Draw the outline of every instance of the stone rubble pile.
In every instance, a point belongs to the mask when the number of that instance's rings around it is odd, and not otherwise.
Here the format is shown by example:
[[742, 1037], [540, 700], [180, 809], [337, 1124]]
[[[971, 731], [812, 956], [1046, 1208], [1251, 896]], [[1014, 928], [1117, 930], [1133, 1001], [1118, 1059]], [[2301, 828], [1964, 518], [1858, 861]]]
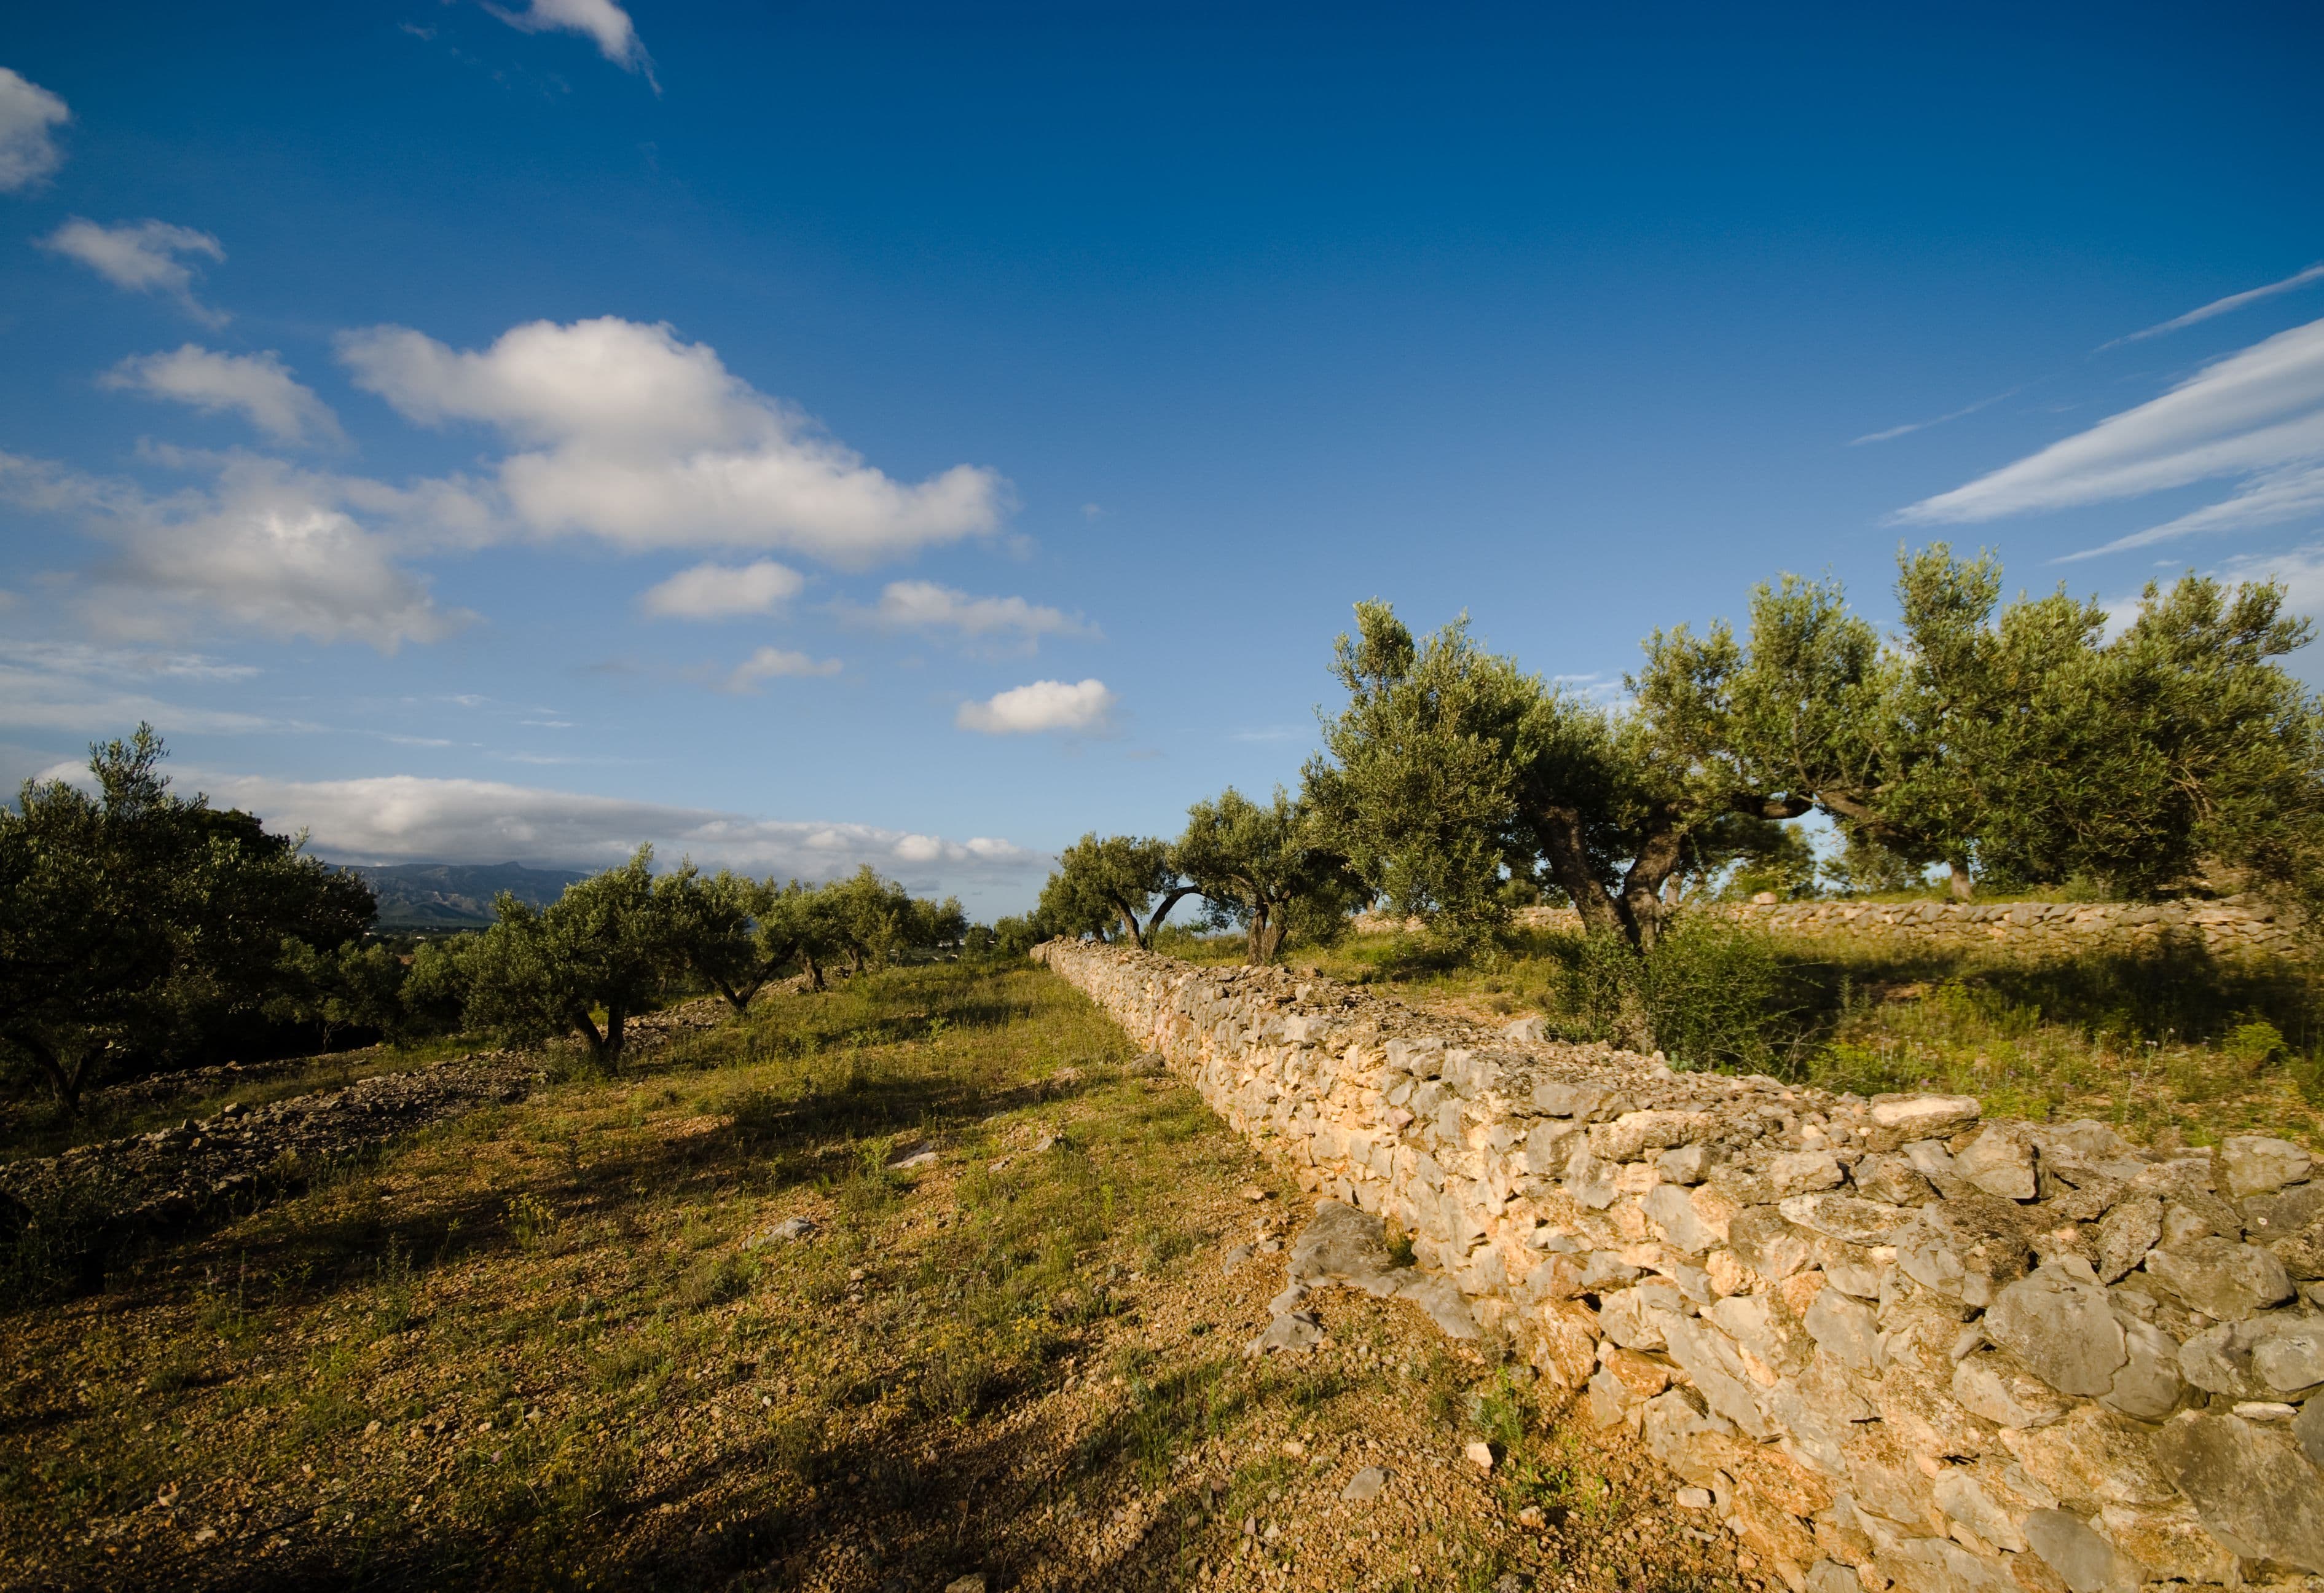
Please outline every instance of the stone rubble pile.
[[[46, 1210], [68, 1204], [123, 1232], [163, 1232], [210, 1213], [295, 1189], [330, 1161], [487, 1103], [520, 1101], [542, 1076], [543, 1055], [538, 1051], [491, 1050], [405, 1071], [372, 1075], [345, 1086], [251, 1106], [229, 1102], [204, 1119], [187, 1118], [170, 1127], [75, 1147], [57, 1157], [23, 1159], [0, 1165], [0, 1235]], [[724, 1006], [714, 999], [687, 1002], [632, 1020], [629, 1049], [636, 1056], [723, 1022]], [[189, 1090], [248, 1080], [260, 1071], [227, 1068], [159, 1077]]]
[[329, 1161], [486, 1102], [522, 1099], [539, 1075], [539, 1054], [488, 1051], [410, 1071], [371, 1076], [339, 1089], [309, 1093], [257, 1106], [229, 1103], [209, 1116], [147, 1133], [76, 1147], [54, 1158], [26, 1159], [0, 1166], [0, 1218], [13, 1203], [19, 1212], [37, 1212], [69, 1196], [77, 1207], [99, 1209], [109, 1222], [125, 1229], [161, 1231], [191, 1220], [209, 1210], [294, 1187]]
[[[1847, 1097], [1753, 1077], [1675, 1072], [1656, 1057], [1494, 1033], [1279, 969], [1213, 969], [1094, 944], [1053, 941], [1037, 953], [1192, 1082], [1216, 1110], [1296, 1172], [1310, 1192], [1410, 1232], [1417, 1260], [1455, 1287], [1477, 1331], [1508, 1343], [1601, 1423], [1628, 1425], [1794, 1590], [2133, 1592], [2163, 1585], [2324, 1588], [2324, 1169], [2289, 1141], [2246, 1135], [2211, 1152], [2144, 1152], [2100, 1125], [1987, 1121], [1969, 1097]], [[1308, 1291], [1326, 1282], [1406, 1288], [1328, 1204], [1297, 1246], [1269, 1335], [1297, 1338]]]

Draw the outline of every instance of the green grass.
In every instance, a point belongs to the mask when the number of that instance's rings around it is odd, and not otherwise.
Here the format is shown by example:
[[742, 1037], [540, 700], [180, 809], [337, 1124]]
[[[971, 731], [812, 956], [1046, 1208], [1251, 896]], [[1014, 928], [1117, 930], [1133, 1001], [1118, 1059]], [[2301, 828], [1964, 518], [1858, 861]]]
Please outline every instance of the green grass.
[[[2015, 955], [2005, 948], [1917, 948], [1871, 938], [1780, 936], [1724, 929], [1691, 974], [1702, 996], [1667, 1047], [1674, 1065], [1758, 1071], [1854, 1092], [1937, 1090], [1980, 1095], [1995, 1113], [2045, 1120], [2095, 1116], [2146, 1143], [2202, 1144], [2238, 1132], [2273, 1132], [2324, 1151], [2324, 980], [2313, 966], [2275, 959], [2213, 958], [2193, 936], [2067, 956]], [[1353, 936], [1329, 949], [1294, 949], [1286, 962], [1489, 1023], [1536, 1012], [1571, 1039], [1612, 1038], [1604, 1007], [1580, 976], [1591, 954], [1578, 935], [1553, 930], [1516, 930], [1469, 959], [1411, 934]], [[1169, 953], [1213, 965], [1240, 961], [1240, 942], [1166, 932]]]

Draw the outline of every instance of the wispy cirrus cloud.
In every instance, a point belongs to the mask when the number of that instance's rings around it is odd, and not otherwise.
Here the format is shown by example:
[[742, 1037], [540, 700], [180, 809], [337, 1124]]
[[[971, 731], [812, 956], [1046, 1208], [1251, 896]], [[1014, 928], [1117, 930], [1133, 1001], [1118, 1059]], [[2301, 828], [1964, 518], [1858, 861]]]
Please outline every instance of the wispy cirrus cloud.
[[0, 67], [0, 193], [28, 190], [58, 169], [64, 158], [53, 137], [53, 130], [71, 119], [64, 99], [5, 67]]
[[180, 256], [195, 256], [222, 263], [226, 256], [219, 239], [207, 232], [152, 219], [107, 227], [77, 216], [37, 241], [38, 246], [85, 265], [124, 291], [161, 295], [175, 301], [189, 316], [213, 327], [224, 325], [230, 317], [200, 302], [192, 292], [196, 269]]
[[2324, 279], [2324, 263], [2318, 263], [2279, 281], [2218, 299], [2180, 316], [2129, 334], [2099, 346], [2098, 352], [2165, 335]]
[[274, 442], [287, 445], [346, 440], [335, 412], [309, 388], [299, 383], [274, 351], [245, 357], [217, 352], [189, 343], [175, 350], [127, 358], [98, 379], [101, 386], [187, 404], [205, 413], [238, 412]]
[[243, 681], [259, 672], [253, 668], [192, 653], [99, 646], [82, 643], [0, 638], [0, 727], [81, 736], [97, 733], [121, 734], [143, 720], [166, 732], [231, 734], [311, 729], [316, 726], [254, 713], [180, 703], [166, 692]]
[[2306, 512], [2324, 465], [2324, 320], [2284, 331], [2207, 365], [2162, 395], [1950, 491], [1906, 506], [1895, 518], [1915, 523], [1969, 523], [2121, 500], [2209, 480], [2233, 479], [2239, 484], [2227, 499], [2110, 544], [2129, 547], [2192, 533], [2280, 521]]
[[1847, 446], [1855, 447], [1881, 442], [1947, 423], [1970, 415], [2024, 391], [2022, 384], [1929, 420], [1904, 423], [1852, 439]]

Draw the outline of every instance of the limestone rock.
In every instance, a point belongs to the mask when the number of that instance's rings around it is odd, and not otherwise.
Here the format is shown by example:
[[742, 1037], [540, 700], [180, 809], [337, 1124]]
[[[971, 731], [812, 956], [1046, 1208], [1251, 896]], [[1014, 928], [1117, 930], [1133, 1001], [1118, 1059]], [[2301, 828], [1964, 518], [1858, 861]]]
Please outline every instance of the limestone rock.
[[2324, 1215], [2319, 1215], [2299, 1232], [2273, 1239], [2268, 1247], [2290, 1276], [2304, 1280], [2324, 1279]]
[[1803, 1324], [1822, 1352], [1853, 1370], [1868, 1375], [1877, 1374], [1885, 1358], [1880, 1342], [1877, 1320], [1871, 1308], [1831, 1287], [1819, 1293], [1806, 1313]]
[[1988, 1194], [2015, 1200], [2031, 1200], [2036, 1194], [2035, 1160], [2032, 1142], [2023, 1131], [1995, 1125], [1987, 1126], [1967, 1148], [1954, 1157], [1954, 1172], [1967, 1182]]
[[2001, 1549], [2015, 1552], [2024, 1551], [2027, 1541], [2006, 1510], [1993, 1500], [1970, 1469], [1948, 1467], [1932, 1480], [1932, 1493], [1939, 1509], [1949, 1518], [1969, 1528], [1983, 1540]]
[[2236, 1417], [2187, 1411], [2165, 1425], [2154, 1441], [2156, 1458], [2195, 1505], [2206, 1528], [2231, 1551], [2246, 1558], [2273, 1560], [2313, 1572], [2324, 1572], [2324, 1476], [2287, 1428], [2247, 1422]]
[[2173, 1478], [2158, 1466], [2147, 1429], [2094, 1404], [2081, 1404], [2058, 1422], [2036, 1428], [2004, 1430], [2000, 1440], [2030, 1476], [2071, 1508], [2086, 1504], [2094, 1508], [2108, 1504], [2154, 1505], [2168, 1504], [2177, 1496]]
[[1655, 1278], [1636, 1287], [1602, 1295], [1598, 1317], [1601, 1332], [1614, 1344], [1632, 1350], [1658, 1350], [1665, 1348], [1665, 1324], [1670, 1318], [1683, 1316], [1683, 1298], [1673, 1283]]
[[1965, 1408], [2002, 1428], [2034, 1428], [2061, 1420], [2070, 1406], [2048, 1385], [2034, 1375], [2013, 1355], [1987, 1353], [1969, 1355], [1954, 1366], [1950, 1385], [1954, 1396]]
[[1941, 1296], [1976, 1305], [1988, 1303], [1994, 1292], [2025, 1273], [2030, 1257], [2025, 1218], [2011, 1201], [1979, 1192], [1919, 1208], [1911, 1222], [1897, 1231], [1898, 1264], [1915, 1281]]
[[2139, 1265], [2152, 1248], [2161, 1240], [2162, 1200], [2151, 1194], [2125, 1199], [2107, 1213], [2098, 1227], [2096, 1268], [2102, 1282], [2114, 1283]]
[[1729, 1226], [1729, 1244], [1736, 1257], [1764, 1280], [1778, 1281], [1805, 1268], [1813, 1260], [1813, 1246], [1809, 1236], [1792, 1224], [1775, 1207], [1748, 1207], [1735, 1217]]
[[1805, 1230], [1860, 1246], [1888, 1243], [1891, 1236], [1910, 1217], [1908, 1209], [1895, 1205], [1830, 1193], [1799, 1195], [1782, 1200], [1777, 1208], [1786, 1220]]
[[2028, 1514], [2024, 1532], [2034, 1551], [2059, 1575], [2074, 1593], [2137, 1593], [2148, 1578], [2146, 1569], [2115, 1547], [2076, 1515], [2061, 1510], [2037, 1510]]
[[2262, 1382], [2280, 1394], [2301, 1395], [2324, 1384], [2324, 1318], [2302, 1317], [2289, 1319], [2276, 1318], [2277, 1325], [2258, 1341], [2251, 1353], [2251, 1361]]
[[1843, 1181], [1837, 1158], [1827, 1151], [1803, 1151], [1779, 1154], [1771, 1161], [1766, 1175], [1775, 1194], [1781, 1199], [1835, 1188]]
[[1917, 1206], [1935, 1198], [1936, 1190], [1905, 1157], [1895, 1154], [1873, 1154], [1863, 1157], [1851, 1171], [1851, 1180], [1861, 1193], [1869, 1199], [1899, 1206]]
[[1691, 1255], [1701, 1255], [1711, 1248], [1718, 1237], [1700, 1216], [1685, 1190], [1674, 1183], [1664, 1183], [1648, 1191], [1640, 1202], [1643, 1210], [1662, 1230], [1669, 1244]]
[[2203, 1583], [2230, 1583], [2238, 1578], [2235, 1556], [2202, 1526], [2196, 1512], [2185, 1504], [2165, 1506], [2106, 1505], [2095, 1527], [2127, 1556], [2147, 1569], [2156, 1579]]
[[1249, 1345], [1250, 1353], [1263, 1354], [1273, 1351], [1305, 1352], [1314, 1348], [1323, 1337], [1320, 1318], [1312, 1311], [1288, 1311], [1272, 1318], [1268, 1327]]
[[2264, 1313], [2243, 1320], [2221, 1323], [2193, 1336], [2180, 1348], [2180, 1366], [2187, 1381], [2210, 1393], [2238, 1400], [2271, 1399], [2302, 1394], [2324, 1380], [2324, 1318], [2289, 1311]]
[[2237, 1135], [2228, 1137], [2220, 1147], [2219, 1159], [2228, 1196], [2236, 1199], [2273, 1191], [2308, 1178], [2312, 1159], [2305, 1150], [2290, 1141], [2262, 1135]]
[[2293, 1291], [2282, 1263], [2271, 1251], [2236, 1240], [2210, 1236], [2191, 1241], [2174, 1250], [2159, 1248], [2147, 1255], [2145, 1271], [2190, 1308], [2218, 1320], [2237, 1320], [2290, 1298]]
[[1701, 1183], [1717, 1160], [1717, 1153], [1713, 1147], [1703, 1144], [1694, 1144], [1673, 1148], [1664, 1152], [1655, 1159], [1655, 1166], [1664, 1180], [1673, 1185], [1690, 1186]]
[[2310, 1181], [2272, 1194], [2255, 1195], [2241, 1201], [2249, 1236], [2263, 1244], [2301, 1231], [2324, 1215], [2324, 1181]]
[[1881, 1095], [1873, 1097], [1870, 1111], [1873, 1125], [1890, 1141], [1885, 1149], [1913, 1141], [1948, 1137], [1975, 1124], [1981, 1115], [1981, 1104], [1970, 1097]]
[[1342, 1490], [1341, 1498], [1351, 1502], [1363, 1502], [1376, 1498], [1394, 1474], [1388, 1468], [1376, 1466], [1369, 1466], [1357, 1470]]
[[2116, 1320], [2122, 1329], [2128, 1357], [2126, 1365], [2115, 1374], [2110, 1389], [2098, 1397], [2109, 1407], [2142, 1420], [2159, 1421], [2175, 1410], [2181, 1389], [2179, 1358], [2181, 1346], [2169, 1334], [2134, 1316], [2118, 1312]]

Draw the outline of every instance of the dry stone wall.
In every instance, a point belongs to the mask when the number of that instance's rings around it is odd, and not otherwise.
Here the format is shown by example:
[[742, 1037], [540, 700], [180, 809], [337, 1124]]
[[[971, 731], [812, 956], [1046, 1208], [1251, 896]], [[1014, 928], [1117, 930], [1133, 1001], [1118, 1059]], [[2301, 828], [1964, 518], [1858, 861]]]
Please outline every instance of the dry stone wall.
[[1038, 952], [1325, 1201], [1345, 1203], [1404, 1228], [1425, 1268], [1458, 1289], [1474, 1321], [1581, 1400], [1591, 1420], [1630, 1427], [1684, 1480], [1711, 1493], [1718, 1517], [1796, 1590], [1905, 1589], [1908, 1593], [2133, 1592], [2163, 1584], [2324, 1588], [2323, 1236], [2324, 1168], [2290, 1142], [2250, 1135], [2206, 1152], [2144, 1152], [2099, 1125], [1987, 1121], [1973, 1098], [1837, 1096], [1771, 1079], [1674, 1071], [1659, 1057], [1501, 1034], [1280, 969], [1213, 969], [1098, 945], [1053, 941]]
[[[2299, 957], [2305, 952], [2300, 928], [2291, 916], [2264, 903], [2246, 900], [2191, 900], [2148, 903], [2085, 903], [1914, 902], [1897, 903], [1823, 901], [1715, 904], [1711, 910], [1781, 935], [1875, 938], [1900, 944], [1988, 946], [2035, 955], [2060, 955], [2085, 949], [2151, 944], [2170, 937], [2197, 938], [2217, 956]], [[1519, 909], [1516, 920], [1528, 927], [1579, 930], [1579, 917], [1571, 908]], [[1400, 927], [1393, 918], [1366, 913], [1356, 921], [1360, 932], [1383, 932]]]

